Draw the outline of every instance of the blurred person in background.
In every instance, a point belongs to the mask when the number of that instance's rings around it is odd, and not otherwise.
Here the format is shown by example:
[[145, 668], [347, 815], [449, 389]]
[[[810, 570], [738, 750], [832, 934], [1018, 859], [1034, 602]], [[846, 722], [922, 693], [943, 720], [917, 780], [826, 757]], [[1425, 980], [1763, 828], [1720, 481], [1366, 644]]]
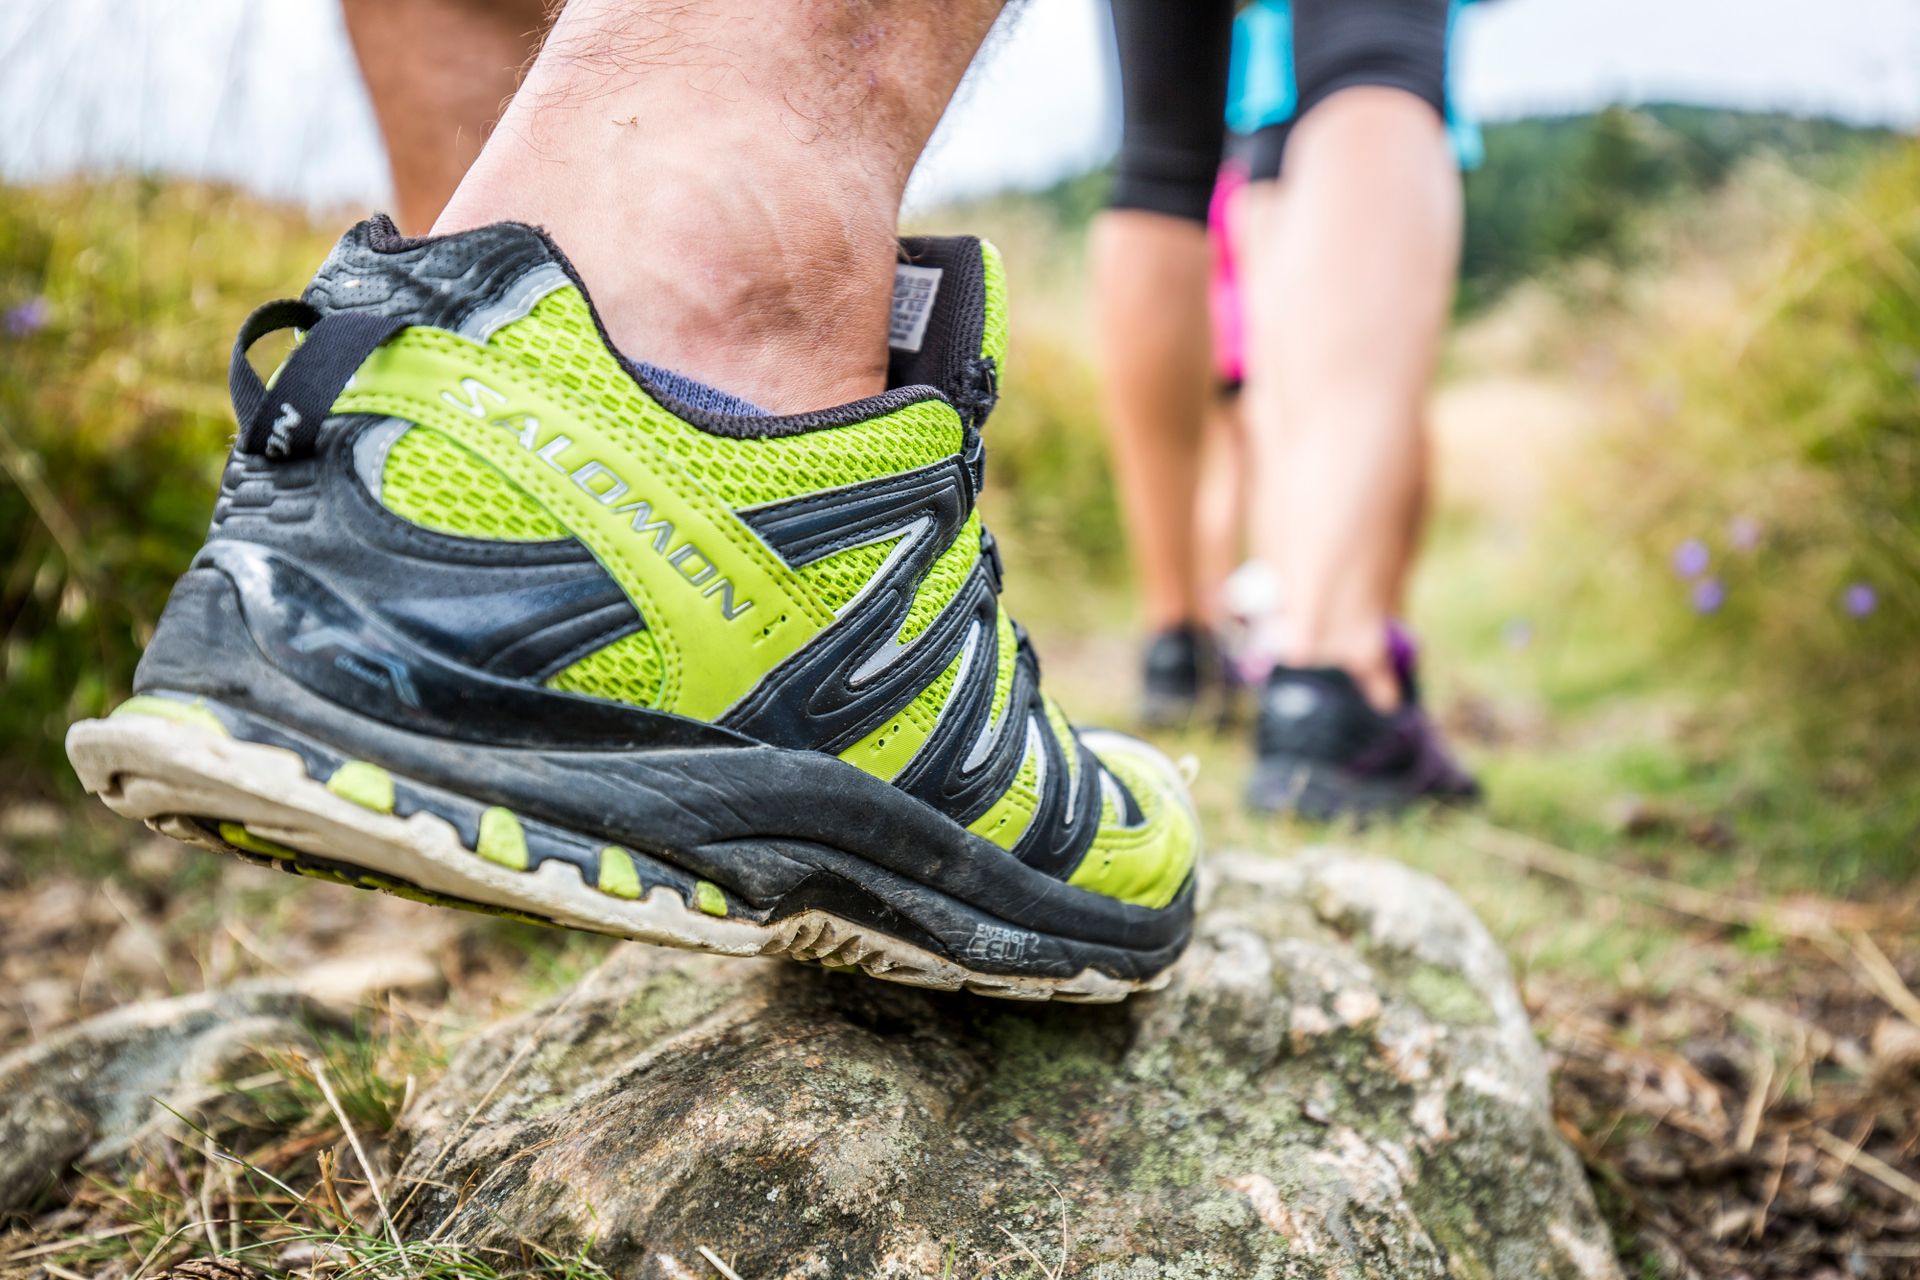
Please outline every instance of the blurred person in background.
[[394, 193], [396, 221], [408, 235], [425, 234], [431, 227], [480, 151], [535, 53], [551, 11], [559, 6], [551, 0], [340, 0], [346, 27], [385, 145]]
[[[1228, 613], [1222, 562], [1232, 563], [1243, 504], [1248, 549], [1279, 586], [1254, 592], [1243, 663], [1261, 683], [1251, 806], [1317, 817], [1395, 809], [1420, 800], [1471, 800], [1478, 787], [1453, 761], [1421, 706], [1412, 644], [1399, 626], [1425, 508], [1429, 455], [1424, 414], [1449, 311], [1461, 237], [1460, 165], [1478, 152], [1472, 126], [1456, 124], [1447, 90], [1448, 47], [1460, 0], [1261, 0], [1236, 15], [1232, 0], [1177, 7], [1140, 0], [1113, 0], [1125, 116], [1111, 205], [1095, 224], [1092, 249], [1099, 344], [1115, 460], [1151, 636], [1145, 658], [1146, 716], [1161, 724], [1182, 719], [1225, 679], [1217, 638]], [[1216, 403], [1208, 426], [1215, 362], [1245, 381], [1239, 431]], [[1230, 124], [1237, 142], [1222, 180], [1222, 147]], [[1209, 273], [1215, 281], [1215, 322], [1209, 323]]]

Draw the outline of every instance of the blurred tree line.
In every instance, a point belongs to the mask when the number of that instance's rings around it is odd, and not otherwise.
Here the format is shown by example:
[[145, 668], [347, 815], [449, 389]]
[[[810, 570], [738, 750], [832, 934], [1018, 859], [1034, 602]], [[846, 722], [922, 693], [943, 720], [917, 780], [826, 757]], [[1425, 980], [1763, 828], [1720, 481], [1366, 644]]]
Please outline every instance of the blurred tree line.
[[1569, 259], [1600, 257], [1621, 265], [1631, 254], [1634, 221], [1654, 206], [1716, 190], [1747, 159], [1764, 152], [1821, 185], [1844, 183], [1896, 139], [1892, 132], [1776, 113], [1748, 113], [1673, 104], [1610, 109], [1595, 114], [1525, 120], [1488, 125], [1486, 163], [1468, 177], [1459, 306], [1468, 311], [1487, 305], [1511, 285]]
[[[1486, 161], [1465, 180], [1466, 219], [1459, 296], [1463, 313], [1483, 308], [1512, 285], [1568, 260], [1599, 256], [1619, 265], [1631, 252], [1631, 230], [1636, 218], [1662, 203], [1706, 193], [1720, 186], [1745, 159], [1767, 153], [1821, 185], [1844, 183], [1897, 139], [1891, 131], [1791, 115], [1665, 104], [1486, 124]], [[1102, 169], [1062, 181], [1032, 196], [1065, 231], [1081, 230], [1105, 203], [1111, 171]]]

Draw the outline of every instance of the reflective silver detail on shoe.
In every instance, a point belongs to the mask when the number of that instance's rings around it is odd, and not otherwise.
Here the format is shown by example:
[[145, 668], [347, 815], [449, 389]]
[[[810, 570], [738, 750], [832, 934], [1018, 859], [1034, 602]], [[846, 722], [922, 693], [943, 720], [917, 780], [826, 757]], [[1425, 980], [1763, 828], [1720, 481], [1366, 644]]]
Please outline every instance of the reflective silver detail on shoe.
[[379, 500], [383, 490], [384, 470], [393, 446], [414, 424], [398, 418], [388, 418], [363, 430], [353, 443], [352, 460], [355, 472], [370, 495]]
[[[840, 550], [852, 550], [859, 546], [870, 546], [898, 537], [898, 543], [866, 583], [844, 604], [834, 611], [836, 619], [850, 614], [882, 584], [888, 582], [900, 564], [920, 540], [930, 535], [935, 523], [931, 516], [922, 516], [902, 528], [887, 530], [867, 541]], [[864, 664], [852, 677], [856, 683], [869, 673]], [[894, 660], [890, 657], [878, 670], [883, 670]], [[903, 650], [911, 646], [900, 646], [893, 646]]]
[[[849, 684], [856, 687], [884, 673], [915, 649], [931, 632], [931, 628], [923, 630], [910, 641], [902, 643], [896, 633], [871, 653], [850, 675]], [[921, 517], [906, 528], [900, 535], [900, 543], [854, 600], [859, 600], [879, 583], [886, 581], [892, 569], [920, 538], [927, 536], [934, 528], [932, 517]], [[851, 603], [838, 612], [844, 614], [853, 607]]]
[[982, 623], [975, 621], [969, 627], [962, 644], [959, 665], [953, 682], [946, 697], [936, 715], [935, 723], [927, 738], [930, 743], [938, 733], [949, 712], [964, 689], [979, 651], [981, 638], [984, 628]]
[[1044, 796], [1049, 776], [1049, 754], [1045, 748], [1040, 722], [1037, 716], [1029, 715], [1025, 754], [1035, 760], [1035, 774], [1033, 786], [1036, 797]]
[[541, 300], [572, 283], [566, 273], [558, 264], [549, 262], [526, 272], [497, 298], [466, 316], [456, 332], [476, 342], [485, 343], [503, 327], [526, 317]]
[[999, 717], [995, 720], [989, 705], [989, 714], [982, 726], [973, 746], [962, 764], [962, 772], [971, 772], [984, 764], [996, 745], [1005, 726], [1013, 717], [1013, 708], [1010, 704], [1002, 708]]
[[1063, 827], [1070, 828], [1076, 819], [1078, 792], [1080, 788], [1082, 770], [1079, 765], [1078, 745], [1076, 739], [1072, 739], [1062, 745], [1062, 751], [1065, 759], [1068, 779], [1068, 789], [1062, 822]]

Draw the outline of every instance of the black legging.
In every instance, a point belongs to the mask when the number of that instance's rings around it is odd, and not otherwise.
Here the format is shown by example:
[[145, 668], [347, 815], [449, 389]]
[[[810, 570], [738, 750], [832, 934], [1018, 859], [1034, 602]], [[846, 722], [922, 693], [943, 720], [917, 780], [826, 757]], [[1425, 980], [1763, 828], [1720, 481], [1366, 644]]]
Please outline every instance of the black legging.
[[1109, 203], [1114, 207], [1142, 209], [1204, 222], [1222, 153], [1234, 0], [1111, 0], [1119, 56], [1124, 130]]
[[[1110, 201], [1111, 207], [1142, 209], [1204, 222], [1225, 140], [1224, 116], [1235, 3], [1231, 0], [1111, 0], [1121, 69], [1123, 134]], [[1279, 176], [1288, 132], [1303, 114], [1335, 92], [1358, 85], [1392, 86], [1413, 94], [1446, 115], [1446, 43], [1451, 0], [1291, 0], [1293, 70], [1297, 100], [1293, 115], [1242, 140], [1252, 179], [1263, 180]]]

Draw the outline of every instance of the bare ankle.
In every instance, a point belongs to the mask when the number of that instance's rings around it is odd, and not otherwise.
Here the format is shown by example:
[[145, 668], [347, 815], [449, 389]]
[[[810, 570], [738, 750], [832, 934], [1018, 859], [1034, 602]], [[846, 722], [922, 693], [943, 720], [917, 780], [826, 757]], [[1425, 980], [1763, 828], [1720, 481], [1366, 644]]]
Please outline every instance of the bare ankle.
[[1383, 712], [1395, 711], [1403, 701], [1400, 680], [1387, 645], [1385, 623], [1355, 627], [1344, 634], [1328, 632], [1296, 638], [1282, 650], [1285, 664], [1292, 667], [1339, 668], [1347, 673], [1371, 705]]
[[778, 6], [726, 0], [698, 5], [638, 6], [618, 0], [573, 0], [561, 11], [545, 47], [438, 224], [444, 232], [509, 218], [542, 225], [572, 258], [617, 346], [629, 356], [669, 367], [781, 413], [824, 407], [884, 390], [887, 325], [900, 197], [913, 162], [998, 5], [997, 0], [943, 6], [804, 0]]
[[1360, 664], [1348, 663], [1341, 664], [1373, 707], [1385, 714], [1399, 709], [1402, 699], [1402, 693], [1397, 676], [1385, 654]]
[[672, 369], [782, 414], [843, 404], [885, 390], [887, 317], [895, 249], [890, 207], [885, 217], [820, 219], [792, 215], [799, 200], [774, 205], [718, 189], [707, 175], [661, 172], [655, 193], [621, 199], [582, 199], [577, 190], [546, 191], [524, 181], [498, 184], [476, 170], [434, 228], [439, 234], [506, 219], [534, 223], [551, 233], [585, 281], [613, 343], [625, 356]]

